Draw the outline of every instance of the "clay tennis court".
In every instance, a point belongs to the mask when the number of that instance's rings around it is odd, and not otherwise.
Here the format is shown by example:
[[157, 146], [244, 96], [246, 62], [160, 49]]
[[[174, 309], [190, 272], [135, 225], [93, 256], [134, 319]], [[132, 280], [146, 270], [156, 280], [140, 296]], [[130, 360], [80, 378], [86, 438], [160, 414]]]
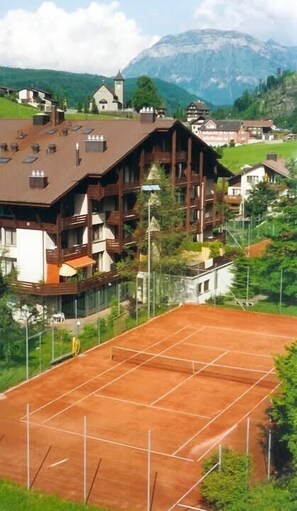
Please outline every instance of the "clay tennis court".
[[197, 305], [184, 305], [172, 311], [56, 367], [36, 378], [5, 393], [0, 402], [0, 477], [16, 481], [24, 485], [29, 481], [31, 488], [96, 505], [102, 504], [112, 509], [165, 511], [183, 509], [180, 505], [195, 506], [199, 498], [199, 488], [195, 484], [201, 475], [201, 461], [221, 445], [246, 450], [246, 422], [250, 420], [250, 450], [256, 454], [256, 471], [260, 474], [265, 472], [265, 456], [259, 448], [259, 423], [263, 418], [263, 412], [277, 383], [273, 370], [273, 354], [284, 353], [284, 347], [297, 338], [297, 319]]

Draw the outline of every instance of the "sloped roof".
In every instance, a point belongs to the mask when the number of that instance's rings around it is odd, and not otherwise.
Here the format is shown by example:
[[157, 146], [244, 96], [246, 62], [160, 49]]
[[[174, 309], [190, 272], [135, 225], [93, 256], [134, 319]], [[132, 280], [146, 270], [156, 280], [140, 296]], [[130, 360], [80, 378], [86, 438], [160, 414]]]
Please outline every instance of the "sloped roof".
[[258, 128], [256, 127], [265, 128], [272, 128], [273, 124], [273, 121], [271, 120], [244, 120], [242, 121], [244, 129], [245, 128], [254, 128], [252, 127]]
[[[68, 120], [54, 127], [49, 122], [43, 126], [34, 126], [31, 120], [0, 120], [0, 143], [7, 143], [10, 150], [11, 143], [17, 143], [19, 147], [18, 151], [14, 153], [10, 151], [0, 152], [0, 157], [6, 157], [11, 159], [6, 163], [0, 163], [0, 202], [9, 203], [35, 204], [42, 206], [49, 206], [70, 190], [80, 181], [88, 175], [102, 176], [106, 173], [156, 130], [169, 130], [175, 125], [179, 125], [181, 129], [186, 130], [182, 123], [173, 119], [160, 118], [153, 123], [142, 123], [138, 120], [123, 119], [75, 121], [71, 124]], [[85, 143], [89, 134], [97, 136], [103, 135], [107, 142], [107, 149], [103, 152], [86, 152]], [[29, 187], [29, 178], [34, 170], [43, 171], [48, 178], [48, 185], [43, 189], [33, 189]], [[191, 134], [194, 140], [214, 154], [217, 154], [203, 142], [198, 140], [196, 136]], [[31, 146], [34, 142], [40, 145], [40, 151], [34, 155]], [[78, 142], [79, 148], [80, 164], [76, 166], [76, 146]], [[56, 144], [56, 151], [52, 155], [48, 150], [48, 144]], [[218, 169], [224, 175], [231, 175], [228, 171], [218, 163]], [[36, 160], [28, 163], [24, 163], [24, 158], [29, 156], [36, 156]], [[16, 138], [21, 131], [25, 134], [24, 138]], [[68, 128], [68, 135], [63, 135], [63, 128]]]
[[281, 159], [277, 159], [276, 161], [272, 159], [268, 159], [256, 164], [252, 166], [248, 166], [235, 175], [229, 178], [229, 183], [234, 184], [238, 182], [240, 178], [243, 174], [247, 174], [251, 171], [253, 171], [258, 168], [262, 166], [267, 170], [270, 170], [278, 174], [283, 177], [289, 177], [289, 172], [286, 166], [286, 160]]
[[214, 124], [215, 122], [216, 128], [214, 128], [218, 131], [238, 131], [242, 125], [242, 121], [238, 120], [217, 120], [210, 118], [209, 118], [205, 120], [205, 121], [201, 126], [201, 131], [205, 130], [206, 132], [207, 130], [207, 125], [211, 120]]
[[113, 79], [118, 80], [124, 81], [124, 79], [120, 71], [121, 70], [119, 70], [115, 78]]

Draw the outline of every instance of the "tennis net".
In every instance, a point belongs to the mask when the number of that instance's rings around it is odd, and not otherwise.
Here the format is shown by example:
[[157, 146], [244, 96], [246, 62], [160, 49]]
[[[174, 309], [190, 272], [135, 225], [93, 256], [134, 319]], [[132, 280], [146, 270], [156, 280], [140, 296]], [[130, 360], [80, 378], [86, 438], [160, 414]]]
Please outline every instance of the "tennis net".
[[212, 363], [207, 363], [200, 361], [168, 356], [117, 346], [111, 346], [111, 359], [118, 362], [124, 362], [141, 367], [149, 367], [174, 371], [194, 375], [224, 380], [229, 380], [250, 385], [255, 384], [263, 386], [269, 389], [273, 389], [277, 384], [277, 380], [273, 370], [265, 370], [255, 369]]

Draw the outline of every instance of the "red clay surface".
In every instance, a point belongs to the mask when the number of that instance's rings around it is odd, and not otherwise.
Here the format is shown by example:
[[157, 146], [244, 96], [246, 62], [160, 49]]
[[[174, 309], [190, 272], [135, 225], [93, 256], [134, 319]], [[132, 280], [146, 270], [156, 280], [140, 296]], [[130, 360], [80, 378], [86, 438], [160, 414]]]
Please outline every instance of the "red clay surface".
[[[5, 393], [0, 402], [0, 477], [27, 484], [27, 431], [26, 410], [29, 403], [30, 459], [29, 479], [32, 488], [82, 501], [85, 493], [89, 504], [103, 504], [113, 509], [134, 511], [147, 509], [148, 468], [148, 431], [151, 436], [150, 498], [152, 511], [178, 510], [177, 502], [194, 506], [197, 502], [200, 487], [195, 486], [201, 474], [201, 460], [222, 445], [237, 448], [245, 452], [249, 426], [249, 448], [255, 455], [257, 473], [265, 471], [265, 456], [259, 448], [260, 431], [259, 426], [272, 389], [271, 385], [265, 385], [266, 375], [273, 367], [273, 354], [284, 352], [284, 347], [297, 338], [297, 319], [293, 318], [194, 305], [184, 305], [65, 363], [32, 380]], [[257, 383], [251, 383], [213, 378], [200, 373], [188, 374], [150, 367], [144, 364], [138, 367], [111, 359], [111, 344], [163, 355], [201, 361], [206, 365], [212, 363], [256, 369], [260, 370]], [[84, 473], [84, 453], [86, 462]]]

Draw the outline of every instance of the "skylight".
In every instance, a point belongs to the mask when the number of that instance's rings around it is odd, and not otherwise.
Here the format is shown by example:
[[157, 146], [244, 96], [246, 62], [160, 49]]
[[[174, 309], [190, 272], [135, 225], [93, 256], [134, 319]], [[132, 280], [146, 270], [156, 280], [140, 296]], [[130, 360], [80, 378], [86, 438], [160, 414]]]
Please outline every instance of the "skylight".
[[0, 157], [0, 163], [6, 163], [10, 161], [10, 158], [4, 157]]
[[27, 156], [29, 157], [25, 157], [22, 161], [22, 163], [32, 163], [37, 160], [37, 157], [33, 156]]
[[93, 130], [94, 132], [94, 128], [83, 128], [85, 129], [81, 132], [84, 134], [90, 134]]

